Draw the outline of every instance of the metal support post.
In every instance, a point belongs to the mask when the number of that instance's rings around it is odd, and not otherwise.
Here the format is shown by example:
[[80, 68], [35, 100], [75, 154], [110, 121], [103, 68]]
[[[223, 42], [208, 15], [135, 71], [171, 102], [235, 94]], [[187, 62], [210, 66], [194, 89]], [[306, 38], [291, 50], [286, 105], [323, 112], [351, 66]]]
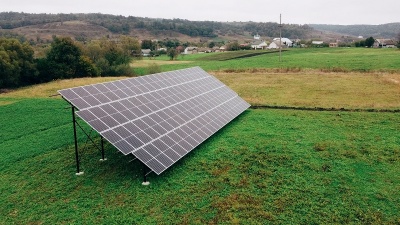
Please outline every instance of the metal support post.
[[75, 107], [73, 106], [71, 106], [72, 108], [73, 127], [74, 133], [75, 152], [76, 164], [77, 170], [76, 175], [81, 175], [85, 172], [82, 171], [81, 173], [80, 168], [79, 156], [78, 149], [78, 144], [77, 139], [76, 124], [75, 111]]
[[101, 157], [100, 161], [106, 161], [107, 159], [106, 157], [105, 159], [104, 146], [104, 140], [102, 136], [101, 137], [101, 149], [102, 159]]
[[142, 162], [143, 168], [143, 179], [144, 179], [142, 183], [142, 185], [147, 186], [151, 184], [149, 183], [151, 182], [147, 181], [147, 173], [146, 169], [147, 171], [147, 166], [143, 163]]

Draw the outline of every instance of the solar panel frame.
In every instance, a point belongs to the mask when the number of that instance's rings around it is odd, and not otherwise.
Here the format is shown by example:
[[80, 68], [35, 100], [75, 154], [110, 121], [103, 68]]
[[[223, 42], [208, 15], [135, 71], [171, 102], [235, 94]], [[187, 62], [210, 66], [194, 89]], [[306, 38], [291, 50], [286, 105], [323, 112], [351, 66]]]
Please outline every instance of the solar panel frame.
[[217, 79], [203, 70], [199, 67], [192, 68], [115, 81], [60, 90], [59, 93], [69, 102], [79, 110], [76, 114], [125, 155], [132, 154], [158, 175], [164, 171], [240, 114], [250, 106], [233, 91]]

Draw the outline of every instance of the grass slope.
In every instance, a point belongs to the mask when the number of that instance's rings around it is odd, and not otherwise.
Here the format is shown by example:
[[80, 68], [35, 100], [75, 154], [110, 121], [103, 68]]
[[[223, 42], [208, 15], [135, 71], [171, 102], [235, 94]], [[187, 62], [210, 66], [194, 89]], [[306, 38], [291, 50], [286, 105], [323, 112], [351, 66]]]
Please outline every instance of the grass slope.
[[[229, 124], [160, 176], [149, 175], [151, 186], [142, 186], [142, 173], [140, 164], [136, 161], [129, 163], [131, 157], [120, 154], [110, 144], [106, 144], [107, 161], [99, 163], [100, 153], [91, 145], [86, 145], [83, 133], [79, 132], [83, 176], [75, 176], [75, 165], [71, 118], [71, 112], [64, 101], [58, 98], [46, 98], [59, 89], [120, 78], [94, 78], [59, 81], [20, 89], [0, 96], [0, 224], [234, 224], [398, 224], [400, 207], [400, 118], [397, 113], [333, 112], [316, 112], [285, 110], [248, 110]], [[286, 65], [295, 67], [304, 61], [298, 73], [255, 73], [264, 69], [277, 68], [276, 57], [271, 54], [222, 62], [197, 60], [198, 55], [185, 57], [186, 64], [161, 65], [163, 70], [202, 65], [208, 70], [236, 70], [249, 72], [237, 73], [215, 72], [216, 76], [253, 104], [292, 105], [361, 108], [400, 108], [398, 73], [320, 73], [319, 71], [329, 67], [328, 61], [335, 59], [338, 63], [333, 65], [350, 71], [365, 68], [375, 59], [382, 63], [371, 66], [372, 70], [398, 70], [398, 64], [394, 64], [396, 51], [355, 49], [322, 50], [318, 54], [312, 49], [304, 51], [297, 50], [285, 52], [284, 61], [291, 59]], [[378, 54], [372, 57], [362, 57], [363, 53]], [[321, 69], [309, 71], [307, 65]]]
[[[162, 224], [181, 223], [185, 224], [226, 223], [392, 223], [398, 222], [400, 186], [399, 167], [400, 154], [398, 129], [400, 120], [397, 114], [379, 113], [329, 113], [270, 110], [248, 110], [186, 157], [160, 176], [150, 175], [151, 186], [141, 186], [141, 174], [139, 163], [129, 163], [127, 158], [118, 153], [110, 146], [106, 145], [108, 161], [102, 163], [98, 161], [100, 154], [92, 147], [83, 153], [83, 168], [85, 175], [80, 177], [74, 176], [73, 146], [65, 147], [72, 143], [71, 129], [65, 128], [47, 133], [43, 131], [36, 135], [38, 145], [18, 145], [20, 139], [4, 136], [10, 146], [18, 146], [12, 150], [18, 154], [8, 154], [3, 144], [1, 154], [2, 161], [0, 191], [2, 224], [19, 223], [113, 223]], [[65, 118], [47, 126], [45, 130], [67, 126], [69, 113], [60, 113]], [[26, 110], [35, 109], [38, 102], [27, 100]], [[27, 134], [24, 138], [33, 140], [33, 136]], [[64, 130], [64, 140], [58, 135]], [[63, 104], [60, 100], [56, 107]], [[7, 107], [18, 107], [13, 104]]]

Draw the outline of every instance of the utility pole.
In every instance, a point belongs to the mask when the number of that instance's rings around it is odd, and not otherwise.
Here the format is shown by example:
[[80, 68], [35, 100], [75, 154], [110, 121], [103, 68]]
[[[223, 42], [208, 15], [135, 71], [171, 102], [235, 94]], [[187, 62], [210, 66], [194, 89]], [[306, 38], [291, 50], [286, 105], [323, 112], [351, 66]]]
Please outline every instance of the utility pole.
[[281, 33], [282, 29], [281, 17], [281, 13], [280, 15], [280, 23], [279, 25], [280, 31], [279, 30], [280, 34], [279, 51], [279, 62], [281, 62], [282, 46], [282, 31]]

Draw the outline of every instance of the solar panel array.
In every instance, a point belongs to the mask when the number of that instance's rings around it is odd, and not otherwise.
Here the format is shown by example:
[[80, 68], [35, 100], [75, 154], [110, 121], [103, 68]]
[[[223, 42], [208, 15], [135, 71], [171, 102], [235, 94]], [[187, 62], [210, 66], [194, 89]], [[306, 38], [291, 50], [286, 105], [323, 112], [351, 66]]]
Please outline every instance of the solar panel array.
[[217, 79], [198, 67], [192, 68], [103, 83], [60, 90], [59, 93], [79, 110], [76, 114], [125, 155], [132, 154], [158, 175], [164, 171], [240, 114], [250, 106], [233, 91]]

